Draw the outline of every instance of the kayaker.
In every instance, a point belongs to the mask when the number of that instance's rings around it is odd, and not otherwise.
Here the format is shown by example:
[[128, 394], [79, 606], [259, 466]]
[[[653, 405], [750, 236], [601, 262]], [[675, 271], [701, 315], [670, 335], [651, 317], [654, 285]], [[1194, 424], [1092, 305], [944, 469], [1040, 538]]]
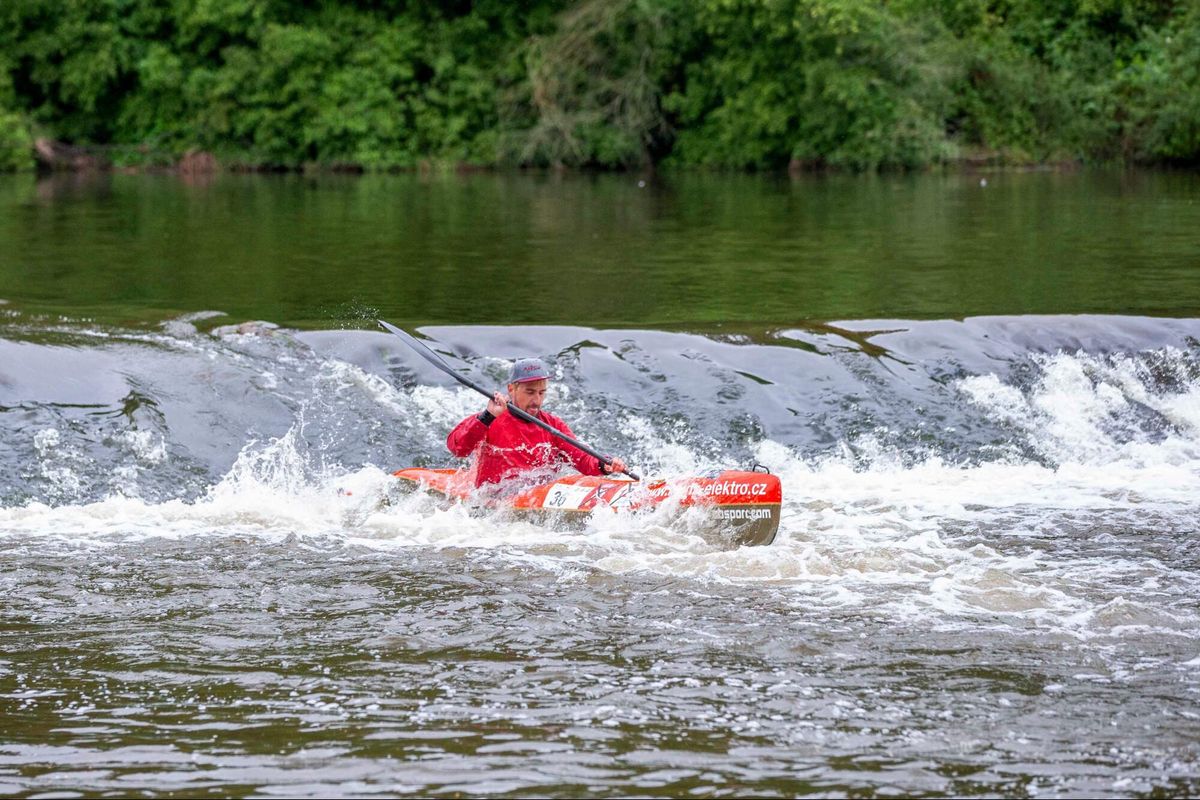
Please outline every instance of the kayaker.
[[498, 484], [532, 470], [564, 462], [570, 463], [582, 474], [597, 475], [623, 472], [627, 466], [621, 458], [613, 458], [607, 463], [576, 448], [534, 424], [524, 421], [507, 412], [509, 400], [518, 408], [572, 437], [572, 430], [560, 419], [542, 410], [549, 383], [549, 370], [539, 358], [518, 359], [513, 367], [507, 387], [508, 394], [496, 392], [484, 411], [468, 417], [458, 424], [448, 436], [447, 447], [454, 456], [464, 458], [477, 451], [475, 467], [475, 485]]

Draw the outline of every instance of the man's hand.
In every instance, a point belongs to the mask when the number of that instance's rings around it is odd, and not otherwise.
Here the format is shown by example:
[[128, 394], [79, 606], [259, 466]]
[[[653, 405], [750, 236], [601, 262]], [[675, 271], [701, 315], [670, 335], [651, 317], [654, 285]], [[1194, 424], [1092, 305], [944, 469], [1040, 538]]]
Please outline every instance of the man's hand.
[[623, 473], [626, 469], [626, 463], [620, 458], [614, 457], [607, 461], [601, 461], [601, 467], [607, 474], [618, 473]]
[[507, 394], [497, 391], [489, 401], [487, 407], [487, 412], [497, 418], [506, 412], [508, 403], [510, 399]]

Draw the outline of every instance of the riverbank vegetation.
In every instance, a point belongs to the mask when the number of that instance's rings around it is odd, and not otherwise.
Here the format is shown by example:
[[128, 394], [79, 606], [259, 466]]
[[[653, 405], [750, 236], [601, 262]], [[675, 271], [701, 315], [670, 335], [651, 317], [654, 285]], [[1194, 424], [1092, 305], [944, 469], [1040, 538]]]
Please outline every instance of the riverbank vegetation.
[[657, 165], [751, 169], [918, 168], [947, 163], [1121, 162], [1163, 164], [1200, 162], [1200, 4], [1188, 0], [537, 0], [304, 2], [277, 0], [214, 0], [177, 4], [161, 0], [13, 0], [0, 6], [0, 170], [31, 167], [36, 137], [69, 144], [114, 165], [175, 165], [187, 152], [204, 151], [231, 167], [391, 169], [433, 164], [636, 168]]

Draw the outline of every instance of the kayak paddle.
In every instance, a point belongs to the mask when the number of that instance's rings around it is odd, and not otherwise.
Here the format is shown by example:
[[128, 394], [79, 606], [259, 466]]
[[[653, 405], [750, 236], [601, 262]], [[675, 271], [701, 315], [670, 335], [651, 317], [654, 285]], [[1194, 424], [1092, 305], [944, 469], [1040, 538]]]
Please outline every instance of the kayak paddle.
[[[409, 334], [383, 320], [378, 320], [379, 324], [387, 331], [397, 336], [431, 364], [440, 370], [446, 373], [465, 386], [472, 389], [490, 399], [494, 394], [457, 372], [439, 356], [424, 344]], [[521, 420], [537, 425], [582, 451], [596, 458], [603, 464], [610, 464], [612, 460], [593, 449], [522, 410], [510, 401], [507, 405], [508, 411]], [[635, 480], [640, 480], [639, 476], [625, 469], [623, 473]]]

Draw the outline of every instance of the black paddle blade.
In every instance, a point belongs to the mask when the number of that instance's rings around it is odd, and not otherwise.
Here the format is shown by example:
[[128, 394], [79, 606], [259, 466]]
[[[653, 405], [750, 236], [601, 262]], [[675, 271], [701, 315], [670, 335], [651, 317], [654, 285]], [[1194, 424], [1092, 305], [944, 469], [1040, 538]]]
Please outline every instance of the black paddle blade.
[[452, 371], [451, 367], [439, 356], [424, 344], [406, 332], [382, 320], [377, 320], [380, 326], [387, 331], [399, 337], [421, 356], [431, 363], [444, 371]]
[[457, 372], [439, 356], [426, 345], [406, 332], [383, 320], [377, 320], [379, 324], [384, 330], [397, 336], [427, 361], [465, 386], [474, 390], [487, 397], [492, 397], [492, 393], [481, 387]]

